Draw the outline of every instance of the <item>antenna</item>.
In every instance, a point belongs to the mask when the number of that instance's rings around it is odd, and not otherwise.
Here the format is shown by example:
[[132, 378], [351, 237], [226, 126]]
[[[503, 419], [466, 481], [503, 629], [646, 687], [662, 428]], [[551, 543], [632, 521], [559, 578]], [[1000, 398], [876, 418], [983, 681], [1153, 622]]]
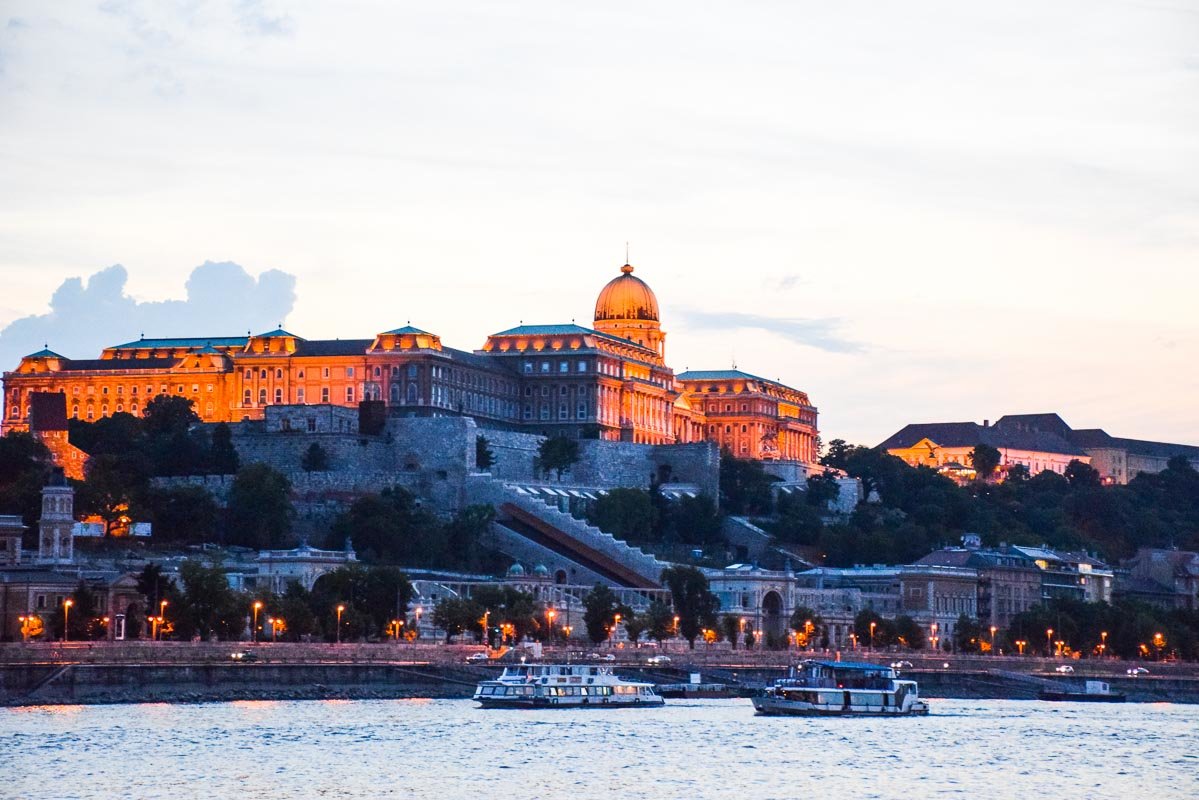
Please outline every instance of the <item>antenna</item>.
[[629, 262], [629, 243], [630, 242], [626, 241], [626, 256], [625, 263], [628, 264]]

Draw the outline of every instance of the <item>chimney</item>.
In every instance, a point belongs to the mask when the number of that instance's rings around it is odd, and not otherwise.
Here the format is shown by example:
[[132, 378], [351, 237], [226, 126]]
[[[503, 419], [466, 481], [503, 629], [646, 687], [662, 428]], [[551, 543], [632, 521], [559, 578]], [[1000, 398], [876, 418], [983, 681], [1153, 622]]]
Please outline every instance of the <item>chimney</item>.
[[986, 428], [990, 427], [989, 426], [989, 419], [984, 419], [982, 427]]

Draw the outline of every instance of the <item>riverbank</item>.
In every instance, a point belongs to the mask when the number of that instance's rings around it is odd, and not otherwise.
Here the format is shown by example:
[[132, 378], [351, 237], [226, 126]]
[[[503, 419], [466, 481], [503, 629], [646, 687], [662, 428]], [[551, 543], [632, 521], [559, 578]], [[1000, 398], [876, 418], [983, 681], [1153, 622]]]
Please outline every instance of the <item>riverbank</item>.
[[[0, 648], [0, 706], [253, 700], [451, 698], [469, 698], [478, 680], [496, 675], [498, 664], [465, 664], [467, 655], [482, 651], [479, 647], [442, 645], [179, 643], [130, 642], [57, 645], [7, 645]], [[1034, 699], [1042, 688], [1081, 688], [1087, 678], [1103, 680], [1134, 702], [1199, 703], [1199, 664], [1150, 664], [1152, 675], [1129, 677], [1125, 661], [1073, 661], [1074, 674], [1062, 676], [1053, 670], [1065, 662], [1044, 659], [920, 656], [873, 653], [873, 661], [910, 660], [913, 666], [903, 672], [918, 681], [923, 695], [930, 698], [996, 699]], [[788, 662], [819, 654], [731, 651], [671, 650], [669, 664], [648, 666], [645, 657], [660, 651], [617, 650], [608, 664], [631, 676], [661, 684], [687, 683], [697, 671], [705, 683], [725, 683], [735, 695], [751, 693], [784, 674]], [[566, 660], [566, 651], [546, 649], [545, 660]], [[868, 660], [870, 653], [841, 654], [847, 660]], [[252, 659], [232, 659], [233, 654], [252, 653]]]

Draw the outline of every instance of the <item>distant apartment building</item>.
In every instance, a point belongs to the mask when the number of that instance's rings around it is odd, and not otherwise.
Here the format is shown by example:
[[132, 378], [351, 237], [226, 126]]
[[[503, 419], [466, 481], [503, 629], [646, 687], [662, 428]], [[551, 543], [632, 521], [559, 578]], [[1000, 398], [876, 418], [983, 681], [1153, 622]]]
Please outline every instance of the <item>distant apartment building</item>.
[[1199, 469], [1199, 446], [1114, 437], [1099, 429], [1073, 430], [1057, 413], [1005, 415], [992, 424], [986, 420], [981, 424], [968, 422], [909, 424], [880, 444], [880, 448], [914, 466], [929, 466], [957, 480], [967, 480], [974, 477], [971, 453], [978, 444], [995, 447], [1001, 454], [999, 473], [1001, 479], [1013, 466], [1022, 465], [1033, 475], [1047, 470], [1061, 475], [1072, 460], [1090, 464], [1106, 484], [1125, 484], [1139, 474], [1161, 472], [1172, 457], [1183, 456]]
[[1130, 559], [1124, 562], [1117, 573], [1114, 594], [1119, 598], [1141, 601], [1166, 609], [1199, 609], [1199, 552], [1149, 548], [1142, 548]]

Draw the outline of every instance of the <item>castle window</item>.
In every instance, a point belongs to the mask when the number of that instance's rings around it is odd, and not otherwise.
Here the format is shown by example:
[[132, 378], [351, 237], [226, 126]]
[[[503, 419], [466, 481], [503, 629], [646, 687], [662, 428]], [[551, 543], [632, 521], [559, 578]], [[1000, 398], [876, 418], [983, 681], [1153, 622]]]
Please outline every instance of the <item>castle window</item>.
[[136, 401], [131, 404], [130, 409], [131, 413], [136, 414], [138, 413], [139, 407], [138, 403]]
[[177, 386], [177, 391], [179, 394], [183, 394], [185, 390], [185, 389], [184, 385], [180, 384], [178, 385]]
[[108, 395], [108, 387], [104, 386], [101, 391], [102, 395]]
[[394, 404], [398, 404], [400, 400], [400, 385], [397, 383], [392, 383], [390, 389], [390, 401]]
[[104, 418], [109, 416], [109, 409], [106, 404], [101, 407], [101, 414]]
[[416, 379], [418, 375], [418, 367], [414, 364], [409, 364], [407, 368], [407, 377], [410, 379]]
[[561, 403], [559, 409], [559, 419], [564, 420], [568, 419], [568, 407], [566, 403]]
[[297, 402], [301, 404], [305, 403], [305, 390], [302, 386], [297, 389]]
[[132, 386], [131, 389], [131, 395], [137, 396], [138, 392], [138, 387], [136, 386]]
[[327, 405], [330, 401], [330, 389], [327, 387], [323, 387], [321, 391], [321, 402]]
[[328, 367], [324, 367], [326, 368], [323, 368], [323, 377], [325, 378], [329, 378], [330, 376], [330, 370]]
[[374, 376], [376, 377], [380, 377], [382, 373], [381, 368], [382, 367], [376, 366], [374, 368]]
[[559, 373], [567, 373], [569, 370], [569, 362], [565, 361], [561, 361], [559, 364]]
[[541, 420], [548, 420], [550, 417], [550, 409], [548, 405], [544, 403], [540, 405], [539, 413]]
[[549, 396], [550, 390], [550, 386], [543, 385], [541, 388], [541, 395], [544, 397]]
[[563, 396], [567, 396], [570, 390], [569, 386], [563, 385], [560, 389], [560, 394]]
[[584, 402], [579, 402], [577, 409], [577, 419], [585, 419], [587, 414], [587, 404]]
[[267, 404], [267, 390], [264, 388], [260, 388], [258, 394], [258, 404], [263, 406]]
[[316, 432], [317, 427], [315, 418], [307, 418], [307, 426], [308, 432]]
[[259, 374], [260, 379], [267, 379], [268, 375], [268, 370], [264, 368], [260, 370], [260, 376]]
[[301, 380], [303, 380], [305, 376], [304, 370], [300, 370], [297, 374], [297, 378]]
[[[80, 386], [76, 385], [72, 387], [72, 394], [74, 395], [78, 395], [79, 393], [79, 387]], [[132, 392], [136, 393], [136, 387], [134, 387]]]
[[282, 369], [277, 368], [276, 371], [275, 375], [276, 379], [282, 379], [283, 377], [283, 373]]
[[523, 410], [523, 418], [528, 420], [532, 419], [532, 408], [531, 404], [525, 404]]
[[346, 367], [345, 372], [345, 376], [348, 378], [354, 378], [354, 367], [350, 366], [351, 367]]
[[118, 385], [116, 388], [116, 394], [118, 395], [122, 395], [123, 393], [123, 387]]
[[550, 372], [550, 362], [546, 361], [542, 361], [540, 364], [540, 372], [544, 374]]
[[198, 393], [199, 391], [199, 384], [193, 384], [192, 388], [192, 392], [194, 393]]
[[355, 399], [354, 387], [346, 387], [345, 397], [347, 403], [353, 403]]
[[10, 408], [10, 418], [19, 418], [20, 414], [19, 413], [20, 411], [19, 406], [15, 405]]
[[122, 413], [124, 409], [122, 404], [118, 403], [116, 407], [116, 412], [118, 413]]
[[251, 404], [251, 390], [248, 388], [243, 391], [243, 405], [248, 406]]
[[742, 425], [741, 427], [741, 431], [742, 433], [746, 433], [747, 431], [747, 427], [746, 425]]
[[587, 371], [587, 362], [583, 360], [577, 361], [577, 370], [579, 373], [583, 373]]
[[79, 418], [79, 407], [80, 406], [76, 405], [72, 407], [72, 418], [77, 419]]
[[252, 369], [247, 368], [244, 373], [244, 378], [248, 380], [253, 378]]
[[280, 388], [275, 388], [274, 400], [275, 404], [282, 404], [283, 400], [282, 389]]
[[92, 407], [88, 406], [86, 414], [86, 418], [91, 421], [94, 417], [94, 412]]
[[205, 408], [206, 410], [206, 415], [210, 417], [214, 414], [214, 404], [210, 402], [207, 403]]

